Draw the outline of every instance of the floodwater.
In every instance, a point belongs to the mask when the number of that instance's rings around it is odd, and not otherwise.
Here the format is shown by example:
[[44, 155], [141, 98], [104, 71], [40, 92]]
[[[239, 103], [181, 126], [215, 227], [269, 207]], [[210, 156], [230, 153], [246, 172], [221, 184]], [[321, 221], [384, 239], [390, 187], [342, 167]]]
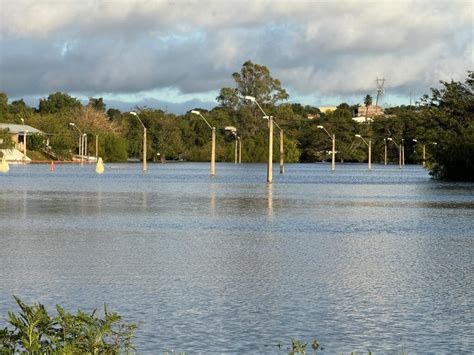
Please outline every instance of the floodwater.
[[104, 175], [97, 175], [93, 166], [58, 166], [53, 174], [47, 165], [13, 166], [8, 174], [0, 175], [0, 327], [4, 326], [8, 310], [16, 309], [12, 294], [30, 302], [41, 302], [50, 308], [59, 303], [69, 310], [102, 308], [103, 302], [129, 320], [140, 324], [135, 342], [138, 353], [160, 353], [171, 350], [189, 353], [286, 353], [292, 338], [308, 342], [317, 339], [328, 353], [372, 350], [381, 353], [468, 353], [474, 348], [474, 184], [435, 182], [420, 166], [374, 166], [370, 175], [363, 164], [342, 164], [332, 175], [329, 164], [286, 165], [286, 174], [281, 177], [275, 164], [273, 185], [266, 185], [266, 166], [261, 164], [217, 164], [215, 178], [209, 178], [209, 164], [177, 163], [151, 166], [144, 176], [139, 164], [107, 165]]

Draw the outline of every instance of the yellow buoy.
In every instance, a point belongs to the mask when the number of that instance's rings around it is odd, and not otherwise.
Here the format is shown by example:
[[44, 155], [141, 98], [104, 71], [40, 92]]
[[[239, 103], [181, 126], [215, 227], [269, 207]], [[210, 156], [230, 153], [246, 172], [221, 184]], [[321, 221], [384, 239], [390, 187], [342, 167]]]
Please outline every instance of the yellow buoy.
[[98, 160], [96, 166], [96, 173], [101, 174], [104, 172], [104, 165], [102, 159], [103, 158], [98, 158]]
[[9, 165], [7, 161], [6, 160], [5, 155], [3, 155], [2, 160], [0, 164], [0, 172], [5, 173], [7, 173], [9, 170]]

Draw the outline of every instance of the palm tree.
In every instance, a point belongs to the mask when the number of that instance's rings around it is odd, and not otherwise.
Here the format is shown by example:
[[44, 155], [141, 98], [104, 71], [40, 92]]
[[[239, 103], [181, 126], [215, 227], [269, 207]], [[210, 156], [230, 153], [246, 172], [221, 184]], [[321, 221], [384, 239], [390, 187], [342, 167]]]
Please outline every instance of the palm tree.
[[367, 94], [364, 99], [364, 103], [366, 108], [365, 122], [367, 123], [368, 112], [368, 108], [371, 104], [372, 105], [373, 100], [371, 95]]

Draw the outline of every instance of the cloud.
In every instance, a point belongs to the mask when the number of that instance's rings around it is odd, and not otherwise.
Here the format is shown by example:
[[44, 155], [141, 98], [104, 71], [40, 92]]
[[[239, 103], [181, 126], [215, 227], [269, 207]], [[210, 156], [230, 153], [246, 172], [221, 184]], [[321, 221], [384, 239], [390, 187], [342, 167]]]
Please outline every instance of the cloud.
[[[386, 76], [387, 93], [401, 96], [409, 89], [421, 95], [440, 80], [462, 79], [473, 66], [472, 1], [313, 1], [306, 0], [213, 1], [176, 0], [172, 1], [130, 0], [0, 0], [0, 89], [15, 97], [47, 94], [54, 91], [74, 92], [88, 96], [144, 93], [172, 89], [176, 94], [175, 102], [184, 101], [178, 97], [217, 91], [222, 87], [233, 85], [231, 73], [239, 70], [243, 62], [249, 59], [269, 67], [273, 76], [279, 78], [294, 96], [325, 100], [329, 97], [352, 97], [375, 91], [375, 77]], [[156, 103], [163, 99], [157, 96]]]

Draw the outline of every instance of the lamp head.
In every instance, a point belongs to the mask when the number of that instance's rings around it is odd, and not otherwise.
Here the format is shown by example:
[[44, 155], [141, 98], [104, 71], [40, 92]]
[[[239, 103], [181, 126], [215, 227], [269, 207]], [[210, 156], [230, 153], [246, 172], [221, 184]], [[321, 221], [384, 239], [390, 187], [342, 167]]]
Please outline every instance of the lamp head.
[[417, 141], [418, 143], [417, 139], [412, 139], [412, 141], [416, 143]]
[[75, 126], [75, 123], [70, 122], [69, 125], [71, 126]]
[[256, 101], [255, 97], [251, 96], [245, 96], [245, 99], [249, 101], [254, 102]]
[[431, 143], [434, 145], [435, 145], [439, 144], [436, 142]]
[[192, 110], [191, 113], [196, 115], [200, 115], [200, 112], [196, 110]]
[[387, 140], [392, 141], [394, 139], [390, 138], [387, 138]]
[[132, 111], [129, 113], [134, 116], [138, 116], [138, 114], [136, 112]]
[[361, 135], [360, 134], [356, 134], [355, 137], [361, 138]]
[[321, 125], [318, 125], [317, 127], [318, 129], [322, 129], [325, 128]]

